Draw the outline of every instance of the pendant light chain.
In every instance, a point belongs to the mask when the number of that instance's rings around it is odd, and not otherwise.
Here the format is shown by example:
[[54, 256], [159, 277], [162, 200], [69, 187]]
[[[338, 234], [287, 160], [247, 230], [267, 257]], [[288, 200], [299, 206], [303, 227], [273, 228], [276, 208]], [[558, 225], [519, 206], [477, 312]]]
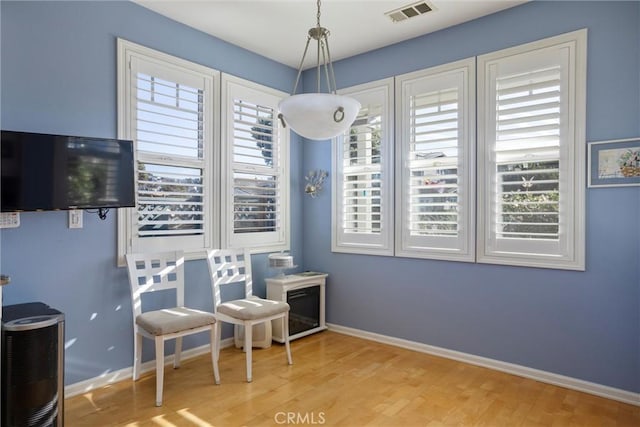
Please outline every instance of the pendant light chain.
[[316, 89], [318, 93], [320, 93], [321, 79], [321, 61], [320, 63], [321, 52], [324, 56], [323, 44], [322, 41], [325, 34], [320, 24], [320, 0], [317, 0], [317, 8], [318, 6], [317, 15], [317, 22], [316, 33], [315, 37], [317, 41], [317, 56], [316, 60], [317, 64], [317, 72], [316, 70], [317, 78], [317, 84]]
[[[323, 61], [325, 69], [325, 72], [327, 68], [325, 52], [325, 43], [322, 41], [327, 39], [328, 30], [322, 28], [320, 23], [321, 13], [321, 0], [317, 0], [317, 16], [316, 14], [317, 22], [316, 30], [317, 44], [317, 82], [316, 89], [319, 94], [321, 90], [321, 63], [320, 59], [322, 54]], [[329, 81], [327, 76], [327, 81], [329, 93], [332, 93]]]

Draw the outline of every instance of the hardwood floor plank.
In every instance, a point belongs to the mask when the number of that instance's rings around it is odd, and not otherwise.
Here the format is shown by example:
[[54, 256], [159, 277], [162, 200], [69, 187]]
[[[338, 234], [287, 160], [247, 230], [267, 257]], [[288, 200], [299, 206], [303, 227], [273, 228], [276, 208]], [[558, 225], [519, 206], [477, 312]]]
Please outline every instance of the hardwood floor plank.
[[595, 426], [640, 426], [640, 408], [630, 405], [480, 367], [327, 331], [292, 342], [294, 365], [287, 365], [282, 346], [275, 344], [268, 349], [254, 350], [252, 383], [245, 383], [244, 352], [234, 348], [223, 349], [220, 359], [221, 385], [214, 385], [209, 356], [204, 355], [183, 362], [177, 371], [166, 365], [163, 407], [154, 407], [155, 373], [148, 373], [136, 382], [127, 380], [68, 399], [65, 403], [65, 425], [70, 426], [96, 426], [161, 427], [194, 426], [200, 427], [306, 425], [349, 426]]

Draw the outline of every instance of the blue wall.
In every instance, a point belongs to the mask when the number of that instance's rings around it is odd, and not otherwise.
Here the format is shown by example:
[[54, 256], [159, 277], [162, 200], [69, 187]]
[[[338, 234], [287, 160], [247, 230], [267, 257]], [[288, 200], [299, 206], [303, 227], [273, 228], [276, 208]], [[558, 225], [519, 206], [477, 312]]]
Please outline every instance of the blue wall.
[[[640, 393], [640, 187], [587, 190], [587, 271], [579, 272], [331, 253], [331, 195], [329, 189], [315, 199], [304, 198], [304, 268], [330, 272], [327, 293], [327, 320], [332, 323], [464, 352], [556, 373]], [[588, 28], [587, 141], [634, 137], [640, 135], [640, 2], [531, 2], [530, 3], [451, 28], [347, 59], [334, 64], [338, 87], [346, 87], [450, 62], [582, 28]], [[305, 144], [303, 169], [331, 168], [330, 142]]]
[[[129, 2], [1, 2], [1, 125], [3, 129], [109, 137], [115, 137], [117, 130], [116, 79], [116, 38], [119, 37], [287, 92], [291, 87], [297, 71], [177, 23]], [[66, 385], [131, 366], [133, 346], [130, 294], [126, 270], [115, 266], [117, 225], [116, 212], [112, 210], [106, 221], [100, 221], [95, 214], [84, 214], [84, 229], [68, 229], [66, 212], [21, 213], [21, 227], [1, 230], [1, 272], [12, 276], [12, 283], [4, 288], [4, 305], [41, 300], [66, 314]], [[300, 186], [302, 145], [295, 136], [291, 141], [292, 211], [292, 253], [301, 260], [301, 191]], [[212, 311], [212, 299], [206, 264], [202, 261], [186, 262], [187, 304]], [[265, 255], [252, 257], [257, 295], [266, 295], [263, 277], [275, 274], [267, 268]], [[207, 336], [203, 335], [185, 341], [185, 348], [206, 344]], [[152, 346], [147, 346], [143, 358], [153, 358]]]
[[[317, 199], [302, 198], [301, 180], [308, 169], [331, 169], [329, 142], [302, 144], [292, 139], [292, 251], [303, 268], [329, 272], [327, 314], [329, 322], [550, 371], [640, 393], [640, 188], [591, 189], [587, 190], [587, 272], [576, 272], [331, 253], [331, 193], [329, 185]], [[111, 137], [116, 135], [116, 36], [288, 92], [296, 71], [181, 25], [129, 2], [1, 2], [1, 128]], [[533, 2], [432, 34], [335, 63], [339, 88], [461, 59], [585, 27], [589, 28], [587, 135], [588, 141], [640, 136], [640, 4], [636, 2]], [[21, 228], [1, 230], [1, 272], [12, 276], [13, 283], [4, 289], [4, 304], [41, 300], [65, 312], [67, 337], [66, 384], [70, 384], [132, 365], [131, 311], [126, 271], [115, 267], [116, 221], [112, 212], [105, 222], [85, 213], [85, 227], [80, 230], [67, 229], [65, 212], [23, 213]], [[210, 310], [210, 291], [204, 262], [188, 262], [186, 272], [189, 282], [188, 303]], [[269, 276], [264, 255], [253, 258], [259, 293], [264, 294], [263, 276]], [[187, 341], [187, 346], [203, 345], [204, 339]]]

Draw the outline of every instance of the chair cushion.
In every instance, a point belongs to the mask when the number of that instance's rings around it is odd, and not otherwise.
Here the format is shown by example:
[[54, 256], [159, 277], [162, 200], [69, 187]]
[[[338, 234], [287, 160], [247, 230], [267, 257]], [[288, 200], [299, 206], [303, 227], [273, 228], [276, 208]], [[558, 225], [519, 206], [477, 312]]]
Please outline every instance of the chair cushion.
[[145, 312], [136, 317], [136, 323], [137, 325], [153, 335], [163, 335], [213, 324], [216, 322], [215, 316], [211, 313], [185, 307], [177, 307]]
[[241, 320], [253, 320], [271, 316], [289, 311], [289, 304], [285, 302], [264, 299], [252, 296], [252, 297], [245, 299], [232, 300], [218, 305], [217, 312]]

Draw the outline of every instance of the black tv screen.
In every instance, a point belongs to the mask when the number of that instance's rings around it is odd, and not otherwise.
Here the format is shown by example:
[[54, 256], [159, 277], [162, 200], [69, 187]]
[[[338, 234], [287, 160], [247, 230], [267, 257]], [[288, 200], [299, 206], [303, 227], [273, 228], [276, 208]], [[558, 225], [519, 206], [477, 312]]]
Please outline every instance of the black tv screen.
[[1, 195], [0, 208], [1, 212], [130, 207], [135, 205], [133, 142], [128, 140], [44, 134], [2, 130], [0, 146], [1, 156], [0, 172], [1, 176], [0, 189]]

